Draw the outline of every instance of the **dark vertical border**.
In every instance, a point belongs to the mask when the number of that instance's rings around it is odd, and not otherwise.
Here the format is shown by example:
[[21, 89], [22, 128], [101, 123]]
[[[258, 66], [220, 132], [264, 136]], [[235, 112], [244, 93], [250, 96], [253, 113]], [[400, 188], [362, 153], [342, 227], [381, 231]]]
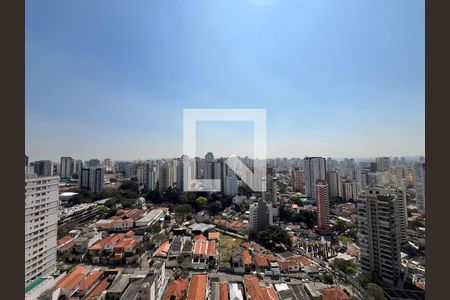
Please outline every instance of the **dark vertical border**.
[[23, 159], [24, 153], [24, 48], [24, 0], [0, 1], [0, 7], [1, 65], [0, 116], [2, 133], [1, 138], [1, 151], [4, 164], [1, 171], [0, 210], [1, 214], [0, 221], [1, 238], [0, 247], [1, 269], [0, 276], [1, 294], [0, 299], [24, 299], [24, 163]]
[[449, 1], [426, 0], [426, 7], [426, 121], [426, 236], [426, 299], [449, 299], [450, 275], [450, 253], [448, 245], [450, 236], [450, 220], [449, 169], [448, 159], [450, 152], [448, 145], [450, 137], [449, 131], [450, 125], [450, 99], [448, 91], [450, 87], [450, 68], [449, 61], [450, 51], [449, 30], [450, 26], [448, 17], [450, 9]]

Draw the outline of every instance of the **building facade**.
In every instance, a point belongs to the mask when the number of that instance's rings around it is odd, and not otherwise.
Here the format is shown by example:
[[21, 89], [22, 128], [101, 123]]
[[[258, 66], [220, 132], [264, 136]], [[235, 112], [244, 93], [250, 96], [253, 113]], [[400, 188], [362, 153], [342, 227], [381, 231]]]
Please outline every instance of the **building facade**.
[[390, 168], [390, 158], [388, 157], [377, 157], [376, 160], [376, 167], [378, 172], [385, 172], [389, 170]]
[[319, 230], [323, 230], [327, 229], [329, 220], [329, 198], [328, 183], [324, 180], [317, 180], [316, 185], [317, 208], [317, 222]]
[[299, 170], [301, 169], [298, 167], [294, 167], [292, 170], [293, 187], [295, 192], [299, 192], [304, 193], [304, 177], [303, 170]]
[[319, 157], [306, 157], [304, 160], [304, 164], [305, 186], [305, 194], [313, 199], [316, 199], [316, 192], [315, 185], [317, 180], [326, 180], [326, 163], [325, 158]]
[[416, 192], [416, 198], [417, 210], [424, 215], [425, 211], [425, 163], [417, 163], [414, 167], [414, 184]]
[[34, 173], [38, 175], [39, 176], [52, 176], [53, 172], [53, 165], [51, 161], [49, 160], [42, 160], [38, 161], [35, 161], [33, 165], [34, 165]]
[[53, 272], [56, 268], [56, 261], [58, 218], [59, 184], [59, 176], [38, 176], [34, 174], [26, 174], [25, 177], [25, 286], [39, 277], [43, 277]]
[[100, 167], [95, 168], [91, 167], [87, 168], [85, 168], [81, 169], [80, 177], [79, 179], [79, 183], [80, 189], [85, 189], [90, 191], [91, 192], [98, 192], [102, 190], [104, 185], [104, 169]]
[[256, 231], [263, 230], [267, 225], [273, 225], [272, 204], [266, 203], [261, 197], [258, 202], [250, 204], [249, 213], [249, 221], [251, 230]]
[[362, 271], [372, 274], [377, 279], [387, 286], [398, 286], [401, 282], [400, 273], [401, 265], [400, 248], [401, 242], [400, 215], [398, 202], [395, 192], [388, 188], [375, 186], [368, 186], [357, 200], [358, 222], [358, 238], [360, 249], [360, 259]]
[[72, 176], [74, 172], [74, 161], [72, 157], [61, 157], [60, 166], [60, 176], [61, 178], [70, 179]]

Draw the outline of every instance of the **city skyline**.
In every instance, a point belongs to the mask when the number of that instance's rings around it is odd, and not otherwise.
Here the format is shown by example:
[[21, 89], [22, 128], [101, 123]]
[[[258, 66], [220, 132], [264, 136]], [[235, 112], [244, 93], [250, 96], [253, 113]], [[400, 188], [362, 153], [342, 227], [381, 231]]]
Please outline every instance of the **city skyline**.
[[[80, 2], [76, 4], [43, 1], [26, 3], [26, 152], [33, 160], [46, 159], [58, 160], [60, 156], [69, 155], [80, 158], [101, 157], [123, 160], [152, 157], [179, 157], [182, 153], [182, 109], [187, 108], [267, 108], [268, 157], [300, 157], [315, 155], [327, 157], [363, 157], [424, 155], [424, 1], [381, 1], [374, 3], [355, 1], [340, 3], [262, 1], [237, 1], [149, 3], [137, 3], [124, 6], [117, 2]], [[223, 150], [225, 154], [235, 151], [228, 142], [239, 131], [239, 151], [246, 152], [252, 144], [248, 128], [230, 124], [199, 129], [198, 136], [216, 130], [212, 138], [200, 142]], [[219, 150], [210, 149], [220, 156]]]
[[[80, 160], [84, 162], [88, 161], [92, 159], [99, 159], [102, 163], [106, 160], [110, 160], [114, 162], [118, 161], [129, 162], [141, 162], [155, 160], [169, 160], [181, 158], [183, 155], [176, 156], [158, 157], [135, 158], [125, 159], [118, 159], [110, 157], [95, 157], [91, 156], [83, 157], [73, 156], [68, 156], [75, 160]], [[353, 159], [357, 162], [362, 161], [368, 162], [370, 161], [375, 162], [376, 158], [382, 156], [355, 157], [348, 156], [344, 157], [337, 157], [314, 155], [306, 155], [304, 156], [299, 156], [283, 157], [281, 156], [267, 157], [266, 160], [283, 159], [299, 159], [303, 160], [307, 157], [319, 157], [327, 159], [330, 158], [337, 161], [343, 161], [346, 159]], [[392, 159], [397, 158], [399, 159], [404, 158], [407, 162], [416, 161], [420, 161], [421, 157], [425, 158], [425, 155], [414, 155], [406, 156], [395, 155], [391, 156], [384, 156]], [[60, 156], [53, 158], [42, 158], [36, 159], [26, 154], [30, 163], [38, 161], [44, 161], [48, 160], [52, 162], [60, 163], [61, 158], [67, 157], [65, 156]], [[223, 159], [229, 156], [216, 156], [214, 152], [215, 159]], [[200, 155], [194, 156], [204, 159], [207, 153], [204, 153], [204, 155]], [[237, 156], [243, 158], [247, 156]], [[247, 158], [253, 159], [251, 156]]]

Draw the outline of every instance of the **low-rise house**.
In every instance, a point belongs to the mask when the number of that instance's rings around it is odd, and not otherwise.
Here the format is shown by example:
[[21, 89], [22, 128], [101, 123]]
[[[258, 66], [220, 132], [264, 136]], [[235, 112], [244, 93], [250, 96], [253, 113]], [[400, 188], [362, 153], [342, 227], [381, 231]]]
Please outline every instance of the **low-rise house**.
[[208, 278], [207, 274], [194, 274], [192, 277], [187, 297], [187, 300], [204, 300], [208, 299], [209, 292], [208, 285]]
[[189, 284], [189, 278], [181, 278], [183, 279], [173, 280], [169, 283], [164, 296], [164, 300], [180, 300], [185, 296], [187, 296], [187, 291]]
[[281, 261], [277, 264], [279, 264], [280, 271], [283, 273], [296, 273], [301, 271], [302, 269], [302, 267], [300, 263], [295, 261]]
[[208, 235], [208, 240], [215, 240], [217, 243], [220, 239], [220, 233], [218, 232], [209, 232]]
[[234, 270], [234, 273], [238, 273], [241, 274], [245, 272], [245, 269], [243, 261], [242, 253], [241, 251], [237, 249], [233, 249], [233, 250], [231, 258], [231, 266]]
[[87, 294], [81, 299], [84, 300], [101, 300], [105, 299], [107, 289], [110, 284], [109, 280], [106, 278], [99, 283]]
[[131, 299], [136, 300], [154, 300], [161, 299], [164, 288], [165, 280], [165, 266], [164, 262], [158, 261], [151, 265], [150, 271], [144, 275], [138, 274], [130, 276], [130, 283], [123, 294], [120, 299], [127, 300]]
[[269, 262], [269, 270], [267, 270], [265, 271], [265, 275], [272, 276], [279, 276], [280, 274], [280, 268], [278, 262]]
[[253, 253], [256, 269], [257, 271], [262, 272], [269, 271], [270, 269], [269, 262], [265, 256], [259, 253], [255, 252], [256, 253]]
[[328, 288], [322, 289], [320, 291], [322, 295], [322, 300], [350, 300], [349, 296], [341, 289], [336, 287], [332, 288]]
[[134, 221], [131, 219], [117, 219], [119, 220], [114, 220], [111, 222], [113, 226], [112, 229], [115, 232], [124, 232], [128, 231], [134, 227]]
[[84, 279], [78, 289], [78, 291], [77, 295], [81, 296], [81, 297], [87, 294], [101, 279], [103, 274], [103, 270], [96, 270], [98, 271], [93, 271], [88, 274]]
[[91, 259], [92, 263], [97, 263], [128, 264], [135, 262], [137, 258], [137, 249], [139, 242], [133, 237], [126, 237], [131, 235], [131, 232], [127, 232], [127, 234], [123, 233], [113, 234], [103, 239], [96, 242], [88, 248], [88, 254]]
[[193, 268], [201, 269], [205, 269], [208, 265], [215, 264], [218, 256], [218, 252], [216, 246], [216, 241], [207, 241], [203, 235], [199, 235], [194, 238], [193, 252], [192, 265]]
[[78, 265], [68, 274], [59, 281], [52, 290], [52, 297], [55, 299], [60, 299], [62, 298], [69, 299], [74, 296], [77, 299], [87, 299], [91, 300], [96, 299], [103, 299], [106, 294], [105, 290], [110, 285], [109, 276], [116, 272], [115, 270], [103, 270], [99, 268], [93, 268], [90, 266], [82, 265]]
[[229, 283], [229, 292], [230, 300], [244, 300], [243, 294], [243, 290], [241, 289], [237, 283]]
[[106, 299], [111, 300], [119, 300], [122, 294], [124, 293], [128, 286], [130, 282], [130, 274], [121, 274], [116, 278], [108, 289], [106, 295]]
[[248, 249], [243, 249], [241, 253], [242, 253], [242, 261], [244, 266], [245, 272], [249, 272], [255, 268], [255, 266], [253, 262], [253, 260]]
[[219, 285], [219, 300], [229, 300], [229, 290], [228, 283], [224, 282], [220, 282]]
[[271, 285], [267, 286], [261, 286], [260, 282], [257, 277], [253, 276], [245, 276], [243, 280], [244, 287], [246, 295], [247, 295], [247, 299], [258, 300], [278, 300], [278, 297], [274, 289]]
[[153, 255], [154, 257], [167, 258], [168, 256], [169, 251], [171, 246], [169, 241], [166, 241], [162, 243], [154, 253]]
[[78, 290], [78, 289], [82, 284], [87, 274], [89, 274], [90, 268], [84, 265], [78, 265], [68, 274], [64, 277], [56, 284], [55, 288], [60, 296], [64, 296], [68, 298], [75, 294]]

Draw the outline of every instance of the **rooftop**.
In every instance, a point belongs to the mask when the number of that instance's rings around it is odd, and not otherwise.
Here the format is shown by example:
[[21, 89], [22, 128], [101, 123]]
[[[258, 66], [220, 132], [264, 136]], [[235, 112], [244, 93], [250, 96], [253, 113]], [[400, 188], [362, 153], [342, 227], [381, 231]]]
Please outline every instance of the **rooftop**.
[[229, 298], [229, 293], [228, 284], [225, 282], [221, 282], [219, 283], [220, 295], [220, 300], [228, 300]]
[[78, 265], [67, 275], [60, 280], [55, 287], [71, 291], [72, 290], [79, 285], [80, 285], [85, 278], [86, 274], [89, 270], [90, 269], [86, 266], [82, 265]]
[[322, 296], [323, 296], [323, 300], [350, 300], [350, 298], [348, 296], [342, 289], [338, 288], [326, 288], [321, 290]]
[[211, 229], [215, 228], [215, 225], [209, 224], [199, 223], [195, 223], [191, 225], [189, 225], [189, 228], [193, 231], [198, 231], [205, 232]]
[[171, 300], [172, 296], [175, 297], [175, 300], [179, 300], [182, 298], [183, 294], [187, 289], [188, 288], [189, 280], [188, 278], [181, 278], [183, 279], [174, 280], [169, 283], [164, 296], [164, 300]]
[[220, 237], [220, 233], [218, 232], [209, 232], [208, 235], [208, 239], [219, 239]]
[[207, 274], [194, 274], [192, 277], [191, 284], [190, 286], [188, 295], [187, 300], [204, 300], [206, 295], [207, 282], [208, 278], [207, 279]]
[[156, 251], [155, 250], [154, 256], [167, 257], [168, 251], [169, 253], [170, 245], [169, 241], [166, 241], [160, 245]]

